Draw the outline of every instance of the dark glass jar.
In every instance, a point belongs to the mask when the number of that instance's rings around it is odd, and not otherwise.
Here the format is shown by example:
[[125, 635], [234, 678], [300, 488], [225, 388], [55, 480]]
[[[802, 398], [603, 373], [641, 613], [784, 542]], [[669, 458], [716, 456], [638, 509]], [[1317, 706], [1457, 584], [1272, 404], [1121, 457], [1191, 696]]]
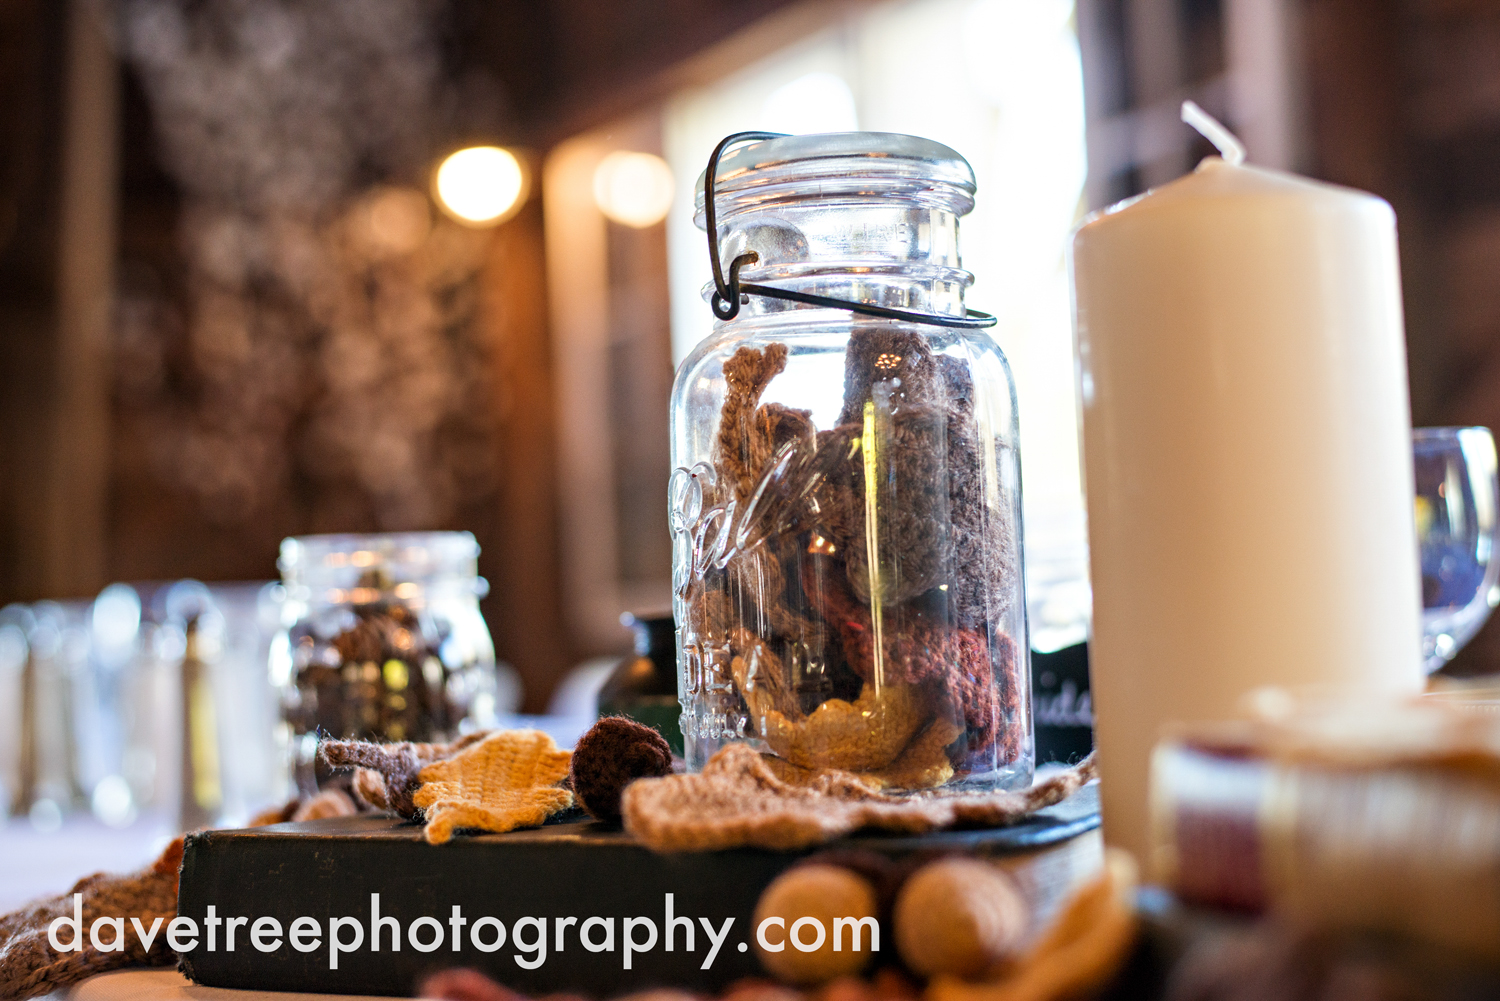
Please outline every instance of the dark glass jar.
[[605, 681], [598, 694], [598, 709], [600, 716], [621, 715], [658, 730], [668, 742], [674, 754], [682, 756], [683, 742], [679, 722], [681, 708], [677, 694], [674, 620], [670, 615], [638, 616], [627, 613], [621, 620], [633, 629], [635, 641], [634, 654], [622, 661]]

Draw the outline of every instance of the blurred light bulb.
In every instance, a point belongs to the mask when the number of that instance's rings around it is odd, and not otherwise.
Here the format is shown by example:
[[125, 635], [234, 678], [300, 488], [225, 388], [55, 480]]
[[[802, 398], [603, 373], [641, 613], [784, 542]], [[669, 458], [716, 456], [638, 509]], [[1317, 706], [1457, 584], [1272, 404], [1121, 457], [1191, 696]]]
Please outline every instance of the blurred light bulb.
[[435, 185], [438, 201], [448, 213], [460, 222], [478, 226], [494, 225], [509, 217], [521, 204], [526, 185], [526, 178], [520, 161], [510, 151], [496, 147], [470, 147], [456, 152], [445, 159], [437, 171]]
[[670, 167], [662, 158], [648, 153], [616, 151], [605, 156], [594, 173], [594, 197], [599, 208], [610, 220], [636, 228], [644, 228], [660, 222], [667, 214], [673, 201], [674, 181]]

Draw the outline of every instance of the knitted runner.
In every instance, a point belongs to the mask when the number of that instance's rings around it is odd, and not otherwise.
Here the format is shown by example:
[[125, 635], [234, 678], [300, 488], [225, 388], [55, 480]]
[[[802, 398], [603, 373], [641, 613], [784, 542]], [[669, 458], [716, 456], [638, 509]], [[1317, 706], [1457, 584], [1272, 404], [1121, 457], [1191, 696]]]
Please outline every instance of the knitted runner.
[[[100, 873], [83, 878], [64, 895], [40, 900], [0, 918], [0, 998], [25, 999], [50, 993], [102, 972], [126, 967], [172, 965], [177, 959], [166, 942], [165, 925], [176, 916], [179, 871], [184, 844], [180, 837], [146, 870], [131, 875], [115, 876]], [[68, 917], [70, 924], [59, 927], [59, 941], [70, 945], [76, 935], [82, 951], [55, 952], [48, 941], [48, 926], [58, 917]], [[101, 951], [88, 935], [96, 917], [120, 919], [99, 927], [99, 944], [109, 947], [121, 939], [119, 951]], [[82, 927], [73, 929], [74, 893], [82, 894]], [[156, 923], [155, 933], [149, 949], [143, 946], [137, 926], [150, 936]]]
[[549, 816], [574, 804], [573, 793], [557, 785], [569, 775], [570, 752], [558, 749], [551, 736], [539, 730], [504, 730], [493, 733], [449, 759], [426, 766], [420, 773], [420, 785], [412, 800], [423, 811], [428, 821], [424, 836], [430, 844], [447, 842], [456, 828], [474, 828], [498, 832], [542, 825]]
[[637, 780], [626, 788], [621, 799], [626, 830], [648, 847], [658, 852], [715, 850], [743, 847], [789, 850], [822, 843], [862, 828], [918, 833], [956, 826], [982, 827], [1008, 824], [1069, 797], [1096, 775], [1092, 755], [1078, 765], [1021, 791], [978, 794], [931, 792], [902, 797], [881, 793], [849, 772], [823, 771], [806, 785], [793, 785], [777, 777], [757, 752], [743, 744], [729, 744], [714, 755], [699, 774]]

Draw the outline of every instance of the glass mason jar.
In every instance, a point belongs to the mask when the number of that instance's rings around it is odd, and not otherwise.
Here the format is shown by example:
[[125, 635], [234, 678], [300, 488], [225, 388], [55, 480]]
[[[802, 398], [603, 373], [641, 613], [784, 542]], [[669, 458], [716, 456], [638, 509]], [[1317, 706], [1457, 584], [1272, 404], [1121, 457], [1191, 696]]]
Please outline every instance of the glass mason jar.
[[[914, 790], [956, 783], [979, 790], [1028, 784], [1033, 770], [1029, 659], [1022, 570], [1021, 492], [1015, 393], [1007, 361], [991, 338], [979, 330], [899, 320], [751, 295], [680, 365], [673, 390], [670, 498], [679, 686], [687, 765], [696, 771], [727, 741], [749, 741], [792, 780], [827, 769], [852, 770], [883, 789]], [[718, 251], [725, 266], [747, 251], [758, 255], [740, 275], [744, 281], [887, 307], [962, 318], [971, 275], [960, 268], [957, 220], [972, 208], [976, 181], [968, 162], [948, 147], [908, 135], [850, 133], [777, 138], [724, 154], [716, 172]], [[706, 228], [700, 176], [696, 220]]]
[[270, 650], [272, 678], [279, 688], [292, 765], [299, 788], [306, 794], [317, 786], [316, 748], [319, 735], [387, 741], [440, 741], [493, 724], [497, 707], [494, 646], [477, 604], [488, 586], [477, 574], [478, 543], [467, 531], [384, 535], [331, 535], [284, 539], [278, 563], [286, 590], [281, 629]]

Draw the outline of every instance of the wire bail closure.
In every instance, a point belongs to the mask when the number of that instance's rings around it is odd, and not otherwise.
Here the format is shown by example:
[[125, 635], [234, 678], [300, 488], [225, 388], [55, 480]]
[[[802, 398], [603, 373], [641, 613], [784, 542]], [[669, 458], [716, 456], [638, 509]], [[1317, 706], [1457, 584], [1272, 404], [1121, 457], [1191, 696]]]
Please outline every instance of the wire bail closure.
[[719, 142], [711, 154], [704, 176], [704, 205], [709, 255], [715, 289], [710, 301], [712, 312], [721, 321], [733, 320], [752, 295], [853, 312], [890, 319], [948, 327], [975, 329], [991, 327], [998, 321], [993, 315], [967, 308], [963, 317], [890, 307], [805, 293], [763, 284], [740, 282], [740, 272], [744, 267], [758, 262], [759, 256], [751, 250], [738, 256], [730, 263], [726, 280], [719, 254], [715, 197], [716, 170], [723, 154], [730, 147], [744, 142], [759, 141], [785, 137], [783, 133], [749, 131], [731, 134]]

